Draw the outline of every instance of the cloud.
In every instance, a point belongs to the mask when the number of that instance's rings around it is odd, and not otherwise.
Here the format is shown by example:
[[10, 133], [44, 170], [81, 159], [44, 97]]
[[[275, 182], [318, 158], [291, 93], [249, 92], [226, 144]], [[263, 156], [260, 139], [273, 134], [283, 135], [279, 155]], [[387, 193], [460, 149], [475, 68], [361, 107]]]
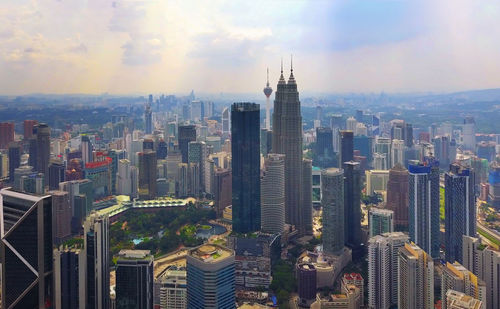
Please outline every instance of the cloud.
[[162, 58], [162, 53], [161, 53], [164, 43], [161, 38], [149, 37], [140, 35], [140, 36], [134, 37], [121, 47], [124, 51], [122, 60], [124, 64], [136, 66], [137, 65], [149, 65], [161, 62]]
[[82, 43], [81, 44], [75, 45], [69, 48], [68, 49], [69, 52], [79, 54], [86, 54], [88, 50], [86, 45]]

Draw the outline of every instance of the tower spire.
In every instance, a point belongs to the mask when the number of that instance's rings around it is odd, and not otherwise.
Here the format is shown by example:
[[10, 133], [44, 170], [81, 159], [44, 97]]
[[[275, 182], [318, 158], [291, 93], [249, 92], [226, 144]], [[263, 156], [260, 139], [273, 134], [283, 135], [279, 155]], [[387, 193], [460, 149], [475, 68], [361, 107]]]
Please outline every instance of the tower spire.
[[288, 84], [295, 84], [296, 82], [294, 78], [293, 71], [293, 55], [291, 55], [291, 68], [290, 66], [291, 70], [290, 75], [288, 82]]
[[291, 54], [291, 71], [293, 74], [293, 54]]
[[269, 68], [267, 68], [267, 86], [269, 86]]
[[286, 82], [283, 75], [283, 58], [281, 58], [281, 74], [279, 79], [278, 84], [286, 84]]

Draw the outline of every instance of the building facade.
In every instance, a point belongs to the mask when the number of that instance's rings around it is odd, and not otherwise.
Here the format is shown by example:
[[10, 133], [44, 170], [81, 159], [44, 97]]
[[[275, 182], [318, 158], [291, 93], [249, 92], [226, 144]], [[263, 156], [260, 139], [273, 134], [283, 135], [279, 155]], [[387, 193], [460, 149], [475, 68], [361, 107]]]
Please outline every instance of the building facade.
[[331, 254], [335, 254], [342, 251], [345, 243], [344, 224], [344, 174], [342, 169], [334, 168], [330, 168], [322, 171], [321, 179], [322, 185], [322, 202], [321, 202], [323, 211], [322, 216], [323, 230], [322, 239], [324, 252]]

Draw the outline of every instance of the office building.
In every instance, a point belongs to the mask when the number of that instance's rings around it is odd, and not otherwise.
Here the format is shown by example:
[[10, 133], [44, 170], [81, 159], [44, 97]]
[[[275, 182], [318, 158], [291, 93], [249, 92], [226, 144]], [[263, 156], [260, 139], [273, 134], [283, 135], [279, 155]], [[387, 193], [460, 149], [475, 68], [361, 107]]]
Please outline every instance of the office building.
[[149, 250], [121, 250], [118, 255], [116, 265], [116, 309], [131, 309], [136, 308], [153, 309], [153, 285], [154, 281], [153, 274], [153, 261], [154, 259]]
[[7, 149], [9, 143], [14, 141], [14, 123], [6, 122], [0, 122], [0, 149]]
[[93, 201], [94, 199], [92, 181], [87, 179], [82, 180], [78, 180], [62, 182], [59, 186], [59, 190], [62, 191], [68, 192], [69, 195], [70, 207], [72, 211], [72, 220], [71, 218], [72, 233], [80, 233], [82, 228], [83, 222], [86, 216], [89, 215], [93, 208]]
[[462, 132], [463, 140], [463, 145], [464, 149], [468, 150], [475, 151], [476, 144], [475, 127], [475, 121], [473, 117], [471, 116], [466, 116], [464, 120], [463, 128]]
[[[36, 171], [45, 175], [48, 175], [48, 171], [50, 156], [50, 129], [48, 125], [44, 123], [40, 123], [34, 127], [34, 131], [36, 131], [36, 163], [34, 167]], [[31, 157], [31, 151], [30, 154]]]
[[452, 263], [447, 262], [445, 267], [443, 267], [441, 279], [441, 292], [442, 308], [446, 309], [450, 308], [450, 304], [447, 301], [447, 294], [450, 289], [458, 292], [464, 293], [469, 296], [482, 301], [486, 299], [486, 286], [484, 282], [458, 262]]
[[19, 144], [15, 142], [9, 144], [8, 149], [8, 158], [9, 163], [8, 167], [9, 173], [9, 182], [14, 182], [15, 170], [20, 167], [21, 159], [21, 148]]
[[333, 136], [332, 129], [328, 127], [320, 127], [316, 129], [316, 143], [315, 152], [316, 160], [315, 165], [319, 167], [325, 168], [334, 166], [334, 157], [335, 159], [333, 144]]
[[372, 165], [375, 171], [376, 170], [388, 170], [389, 168], [389, 162], [387, 154], [379, 153], [375, 152], [373, 155], [373, 161]]
[[299, 305], [303, 307], [309, 307], [316, 299], [316, 269], [313, 264], [301, 263], [302, 264], [297, 264], [296, 268], [298, 288]]
[[500, 307], [500, 293], [497, 292], [500, 290], [500, 252], [496, 251], [481, 243], [480, 239], [463, 235], [463, 266], [474, 273], [477, 277], [485, 282], [486, 288], [486, 309], [495, 309]]
[[145, 130], [145, 134], [152, 134], [153, 128], [152, 119], [152, 115], [151, 102], [149, 102], [153, 100], [151, 100], [146, 103], [144, 112]]
[[227, 107], [225, 107], [222, 112], [222, 134], [227, 136], [230, 132], [230, 109]]
[[206, 160], [208, 156], [208, 152], [206, 142], [201, 142], [193, 141], [188, 143], [188, 164], [194, 163], [198, 164], [199, 168], [199, 180], [198, 180], [200, 188], [200, 192], [194, 192], [193, 191], [194, 195], [198, 195], [202, 192], [206, 192], [205, 176], [206, 172]]
[[389, 170], [365, 170], [366, 184], [366, 195], [372, 195], [377, 192], [387, 191], [388, 187], [389, 175]]
[[85, 269], [86, 277], [85, 281], [86, 299], [86, 308], [90, 308], [103, 309], [110, 308], [110, 276], [109, 263], [110, 259], [109, 240], [109, 218], [106, 216], [101, 216], [95, 213], [91, 213], [86, 219], [84, 223], [84, 247], [86, 257], [85, 262]]
[[4, 178], [8, 177], [9, 169], [9, 164], [8, 155], [6, 151], [2, 151], [4, 152], [0, 152], [0, 178]]
[[84, 164], [88, 163], [93, 161], [93, 146], [91, 141], [88, 135], [82, 135], [81, 138], [81, 144], [80, 144], [82, 156], [82, 160]]
[[344, 225], [345, 223], [344, 236], [345, 244], [353, 249], [359, 247], [362, 241], [361, 228], [361, 195], [362, 183], [360, 165], [358, 162], [351, 161], [343, 163], [344, 173]]
[[196, 126], [192, 125], [180, 125], [178, 128], [178, 143], [179, 147], [182, 157], [182, 163], [188, 163], [188, 152], [189, 142], [194, 141], [196, 141]]
[[84, 173], [84, 178], [92, 181], [93, 196], [94, 200], [101, 199], [112, 195], [112, 158], [101, 155], [97, 157], [97, 161], [90, 162], [85, 164]]
[[456, 261], [462, 263], [462, 245], [463, 241], [462, 236], [464, 235], [476, 237], [476, 203], [474, 178], [472, 170], [464, 167], [457, 163], [450, 164], [450, 170], [445, 175], [445, 251], [446, 261], [452, 263]]
[[223, 210], [228, 206], [232, 205], [232, 174], [230, 169], [216, 169], [214, 175], [214, 196], [215, 210], [218, 218], [222, 217]]
[[439, 165], [435, 160], [425, 164], [409, 164], [409, 230], [410, 240], [427, 252], [434, 258], [439, 258], [439, 247], [440, 243], [439, 236], [439, 179]]
[[354, 138], [353, 131], [342, 130], [339, 132], [340, 136], [340, 149], [339, 166], [342, 166], [344, 162], [352, 161], [353, 160], [354, 142]]
[[399, 249], [403, 247], [408, 240], [408, 236], [401, 232], [394, 232], [392, 233], [387, 233], [375, 236], [369, 239], [368, 246], [368, 307], [375, 308], [386, 309], [398, 304], [398, 259]]
[[398, 263], [399, 267], [398, 272], [398, 308], [405, 309], [434, 309], [434, 264], [430, 255], [413, 243], [407, 243], [399, 250]]
[[227, 309], [234, 308], [235, 304], [235, 259], [233, 251], [221, 246], [213, 244], [206, 244], [190, 250], [187, 256], [187, 309], [217, 309], [215, 308]]
[[72, 211], [68, 192], [62, 191], [50, 191], [48, 192], [52, 197], [53, 218], [55, 227], [54, 230], [54, 241], [57, 245], [70, 238], [71, 234], [71, 227]]
[[302, 188], [302, 158], [303, 154], [302, 147], [302, 126], [301, 105], [292, 66], [288, 82], [286, 83], [284, 78], [282, 68], [275, 95], [273, 115], [273, 121], [272, 152], [285, 155], [285, 219], [288, 224], [295, 225], [300, 234], [305, 234], [306, 228], [301, 208], [303, 191]]
[[63, 163], [59, 161], [54, 161], [50, 163], [49, 168], [48, 178], [49, 190], [57, 190], [59, 187], [59, 183], [64, 182], [65, 180], [65, 167]]
[[260, 171], [260, 105], [253, 103], [234, 103], [231, 108], [232, 166], [232, 203], [233, 215], [232, 219], [233, 231], [239, 233], [248, 233], [260, 230], [261, 226], [261, 205], [260, 200], [261, 196]]
[[85, 252], [81, 248], [74, 246], [76, 247], [66, 248], [54, 249], [54, 309], [74, 309], [85, 308], [85, 258], [86, 260]]
[[323, 228], [322, 232], [323, 252], [330, 254], [335, 254], [339, 253], [343, 250], [345, 242], [344, 227], [345, 229], [344, 204], [344, 174], [342, 169], [334, 168], [328, 168], [330, 169], [323, 170], [321, 175], [322, 189], [322, 199], [321, 203], [323, 211], [322, 214], [322, 218]]
[[2, 291], [1, 296], [2, 308], [10, 309], [17, 308], [44, 308], [47, 303], [52, 304], [54, 300], [53, 289], [52, 230], [53, 226], [52, 217], [52, 200], [50, 196], [36, 196], [17, 192], [7, 188], [0, 190], [1, 229], [0, 254], [1, 265]]
[[24, 140], [29, 140], [32, 136], [33, 138], [33, 130], [34, 126], [38, 124], [38, 121], [34, 120], [24, 120], [23, 123], [23, 132]]
[[[448, 304], [447, 309], [482, 309], [486, 306], [479, 300], [462, 293], [452, 290], [448, 290], [446, 294], [446, 299]], [[446, 307], [441, 307], [444, 308]]]
[[393, 168], [389, 170], [389, 178], [387, 184], [387, 197], [386, 208], [394, 212], [394, 223], [396, 231], [408, 231], [408, 223], [409, 179], [409, 175], [408, 170], [404, 168], [401, 164], [396, 164]]
[[394, 167], [395, 165], [399, 163], [399, 164], [404, 165], [405, 163], [405, 141], [403, 140], [398, 140], [394, 139], [393, 141], [392, 139], [391, 152], [391, 158], [390, 160], [391, 164], [390, 168]]
[[[392, 162], [390, 161], [391, 155], [391, 146], [392, 142], [391, 138], [377, 137], [375, 141], [375, 143], [374, 152], [380, 154], [378, 155], [384, 158], [385, 158], [385, 168], [378, 168], [374, 166], [375, 169], [388, 169], [392, 166]], [[374, 154], [374, 163], [375, 161], [376, 156]]]
[[493, 162], [490, 166], [488, 177], [489, 188], [488, 199], [489, 204], [496, 208], [496, 209], [500, 209], [500, 164], [496, 162]]
[[302, 164], [302, 178], [303, 176], [302, 185], [302, 193], [301, 218], [304, 230], [302, 231], [308, 235], [312, 235], [313, 231], [313, 222], [312, 215], [313, 217], [312, 200], [312, 161], [308, 159], [303, 159]]
[[156, 152], [148, 150], [147, 151], [139, 153], [139, 198], [145, 200], [150, 200], [156, 198], [157, 194], [156, 182], [157, 180], [157, 161]]
[[370, 238], [381, 234], [394, 232], [394, 213], [392, 210], [386, 209], [381, 208], [371, 207], [369, 211], [368, 225], [369, 229], [369, 236]]
[[155, 279], [155, 308], [164, 309], [187, 309], [187, 291], [186, 268], [185, 266], [175, 265], [170, 265]]
[[285, 174], [284, 167], [285, 163], [284, 159], [284, 155], [270, 153], [265, 160], [261, 181], [261, 225], [262, 231], [270, 233], [277, 233], [282, 234], [285, 226]]
[[130, 161], [127, 159], [121, 159], [118, 163], [117, 186], [117, 194], [122, 195], [126, 195], [130, 196], [132, 192], [132, 179]]

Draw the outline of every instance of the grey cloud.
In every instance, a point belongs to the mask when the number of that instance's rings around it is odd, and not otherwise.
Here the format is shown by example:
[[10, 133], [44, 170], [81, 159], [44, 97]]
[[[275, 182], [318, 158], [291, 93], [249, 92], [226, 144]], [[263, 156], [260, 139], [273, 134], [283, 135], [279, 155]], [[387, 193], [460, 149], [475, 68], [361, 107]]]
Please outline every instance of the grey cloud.
[[81, 44], [73, 46], [68, 49], [68, 51], [72, 53], [83, 54], [87, 53], [88, 50], [86, 45], [82, 43]]
[[124, 50], [122, 62], [127, 65], [131, 65], [135, 66], [142, 65], [149, 65], [161, 62], [162, 58], [161, 51], [164, 46], [164, 42], [162, 38], [158, 37], [148, 36], [135, 36], [125, 44], [121, 47]]

